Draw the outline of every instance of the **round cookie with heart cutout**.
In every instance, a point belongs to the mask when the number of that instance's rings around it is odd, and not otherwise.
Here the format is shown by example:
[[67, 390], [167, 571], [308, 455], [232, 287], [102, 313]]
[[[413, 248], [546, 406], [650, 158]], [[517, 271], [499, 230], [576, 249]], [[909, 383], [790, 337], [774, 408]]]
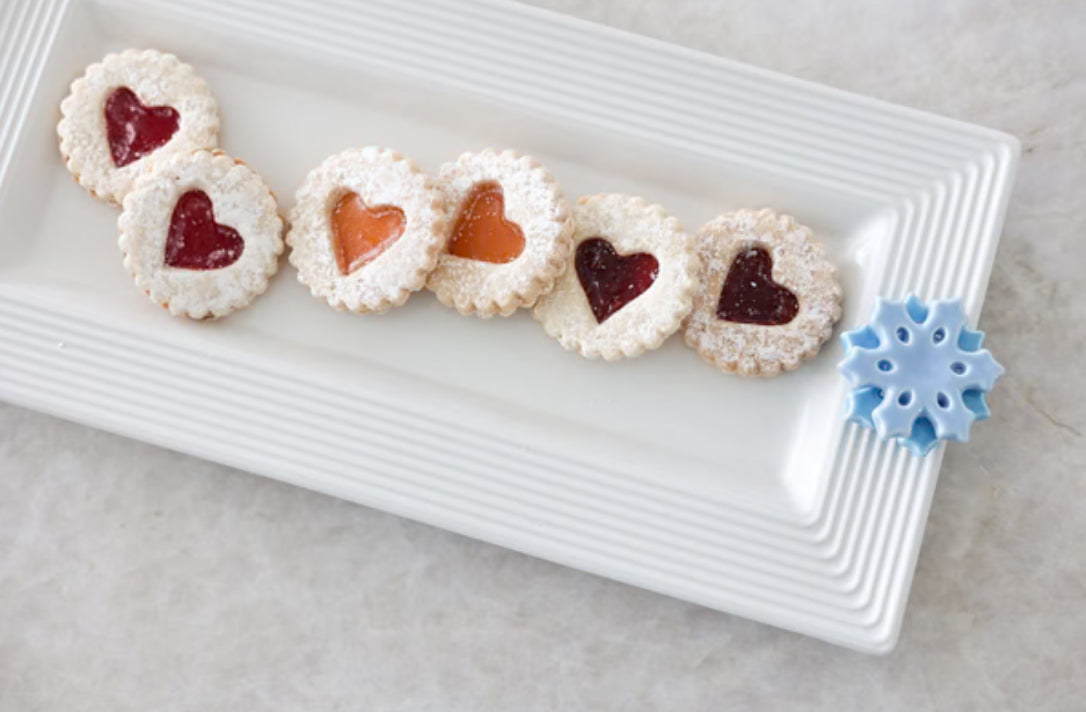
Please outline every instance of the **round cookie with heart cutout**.
[[466, 153], [441, 168], [439, 178], [445, 197], [446, 211], [450, 217], [446, 250], [426, 285], [440, 301], [466, 315], [489, 317], [495, 315], [508, 316], [521, 307], [531, 307], [540, 296], [550, 291], [566, 266], [572, 247], [573, 224], [568, 207], [556, 180], [537, 160], [512, 151], [488, 150], [476, 153]]
[[701, 227], [695, 235], [695, 246], [703, 265], [700, 286], [695, 295], [693, 310], [683, 326], [685, 343], [696, 350], [703, 359], [722, 370], [746, 376], [772, 376], [797, 367], [804, 360], [814, 357], [831, 334], [834, 323], [842, 316], [842, 292], [835, 266], [828, 260], [823, 245], [814, 239], [811, 230], [788, 216], [766, 209], [758, 211], [744, 210], [722, 215]]
[[566, 269], [552, 292], [541, 298], [532, 313], [548, 333], [565, 347], [589, 358], [601, 357], [607, 360], [636, 356], [660, 346], [677, 329], [691, 309], [699, 268], [691, 237], [684, 233], [678, 220], [668, 216], [664, 209], [635, 196], [608, 194], [582, 197], [573, 211], [575, 223], [573, 269]]
[[118, 205], [131, 189], [136, 178], [146, 170], [150, 160], [216, 146], [219, 123], [217, 104], [206, 83], [193, 69], [173, 55], [152, 50], [131, 50], [108, 55], [100, 62], [89, 66], [84, 75], [72, 83], [69, 94], [61, 103], [62, 117], [57, 128], [63, 160], [75, 179], [94, 196]]
[[426, 175], [410, 160], [388, 149], [368, 147], [334, 154], [310, 172], [297, 193], [286, 242], [291, 248], [290, 262], [297, 268], [299, 281], [309, 287], [313, 296], [325, 299], [333, 307], [358, 313], [381, 312], [406, 302], [412, 292], [422, 289], [445, 244], [446, 222], [443, 195]]
[[283, 250], [283, 223], [277, 211], [277, 202], [261, 176], [242, 162], [215, 150], [171, 155], [138, 179], [131, 192], [125, 197], [118, 223], [124, 262], [138, 286], [151, 300], [175, 314], [197, 319], [218, 318], [244, 307], [267, 288], [268, 280], [278, 270], [278, 258]]

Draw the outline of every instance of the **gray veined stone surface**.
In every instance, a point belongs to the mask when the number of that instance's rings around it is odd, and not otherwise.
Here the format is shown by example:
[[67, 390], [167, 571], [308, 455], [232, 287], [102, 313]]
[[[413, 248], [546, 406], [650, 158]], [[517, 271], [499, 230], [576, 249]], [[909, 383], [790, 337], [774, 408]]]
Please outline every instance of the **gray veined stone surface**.
[[13, 407], [0, 405], [0, 711], [197, 709], [630, 710], [813, 709], [836, 710], [1070, 710], [1086, 708], [1086, 373], [1086, 207], [1086, 6], [1072, 2], [943, 2], [835, 4], [690, 0], [536, 0], [542, 6], [824, 83], [1008, 131], [1022, 138], [1024, 153], [981, 325], [1007, 374], [989, 397], [995, 417], [975, 428], [971, 443], [950, 448], [935, 498], [899, 648], [887, 658], [873, 658], [563, 568], [369, 510]]

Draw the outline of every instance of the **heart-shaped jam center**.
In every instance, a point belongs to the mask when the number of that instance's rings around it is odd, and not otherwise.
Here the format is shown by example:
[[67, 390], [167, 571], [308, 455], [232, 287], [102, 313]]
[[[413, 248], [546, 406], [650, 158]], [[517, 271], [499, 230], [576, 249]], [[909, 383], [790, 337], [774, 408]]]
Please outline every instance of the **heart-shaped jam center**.
[[464, 202], [452, 232], [447, 251], [456, 256], [491, 263], [506, 263], [514, 261], [524, 250], [525, 239], [520, 226], [504, 217], [504, 199], [501, 185], [493, 181], [484, 181], [474, 185]]
[[575, 259], [576, 272], [597, 322], [601, 324], [611, 316], [648, 289], [659, 275], [659, 261], [650, 253], [638, 253], [620, 256], [605, 238], [594, 237], [581, 242], [577, 249]]
[[107, 137], [113, 162], [118, 167], [124, 167], [167, 143], [179, 127], [179, 113], [171, 106], [145, 106], [130, 88], [120, 87], [112, 91], [107, 98], [104, 108]]
[[165, 249], [165, 264], [171, 267], [195, 270], [211, 270], [226, 267], [234, 263], [241, 255], [244, 249], [244, 241], [235, 229], [215, 222], [212, 202], [208, 195], [200, 190], [190, 190], [182, 195], [175, 206], [171, 217]]
[[348, 275], [372, 261], [381, 254], [403, 234], [406, 222], [404, 214], [400, 208], [389, 205], [370, 207], [355, 193], [349, 191], [339, 199], [331, 213], [331, 224], [335, 257], [341, 274]]
[[764, 325], [779, 325], [789, 323], [799, 311], [798, 299], [790, 290], [774, 282], [771, 276], [773, 261], [768, 251], [759, 247], [753, 247], [739, 254], [732, 263], [726, 277], [716, 311], [719, 318], [733, 322]]

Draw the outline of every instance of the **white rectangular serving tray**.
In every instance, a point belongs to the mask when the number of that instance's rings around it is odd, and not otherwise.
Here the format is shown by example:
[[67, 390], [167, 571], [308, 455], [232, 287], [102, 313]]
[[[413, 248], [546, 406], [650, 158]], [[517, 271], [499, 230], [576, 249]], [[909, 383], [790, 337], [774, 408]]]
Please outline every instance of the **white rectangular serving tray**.
[[895, 644], [943, 451], [918, 459], [843, 421], [845, 388], [834, 367], [842, 352], [836, 340], [801, 370], [772, 380], [746, 380], [717, 373], [674, 338], [660, 350], [624, 363], [591, 362], [564, 351], [524, 312], [504, 321], [462, 318], [424, 292], [385, 317], [359, 317], [336, 312], [309, 296], [285, 262], [268, 293], [243, 312], [212, 324], [173, 319], [134, 290], [116, 248], [116, 210], [90, 199], [68, 176], [57, 153], [54, 126], [69, 82], [110, 50], [148, 46], [177, 53], [208, 80], [221, 105], [223, 148], [265, 174], [286, 210], [305, 173], [335, 151], [368, 143], [396, 148], [432, 171], [464, 150], [510, 146], [542, 158], [570, 195], [624, 191], [661, 203], [690, 229], [728, 209], [771, 206], [811, 225], [839, 266], [846, 292], [845, 329], [863, 322], [878, 296], [962, 297], [974, 323], [979, 314], [1019, 151], [1014, 138], [508, 2], [400, 2], [9, 0], [0, 7], [0, 398], [361, 503], [592, 572], [865, 651], [888, 651]]

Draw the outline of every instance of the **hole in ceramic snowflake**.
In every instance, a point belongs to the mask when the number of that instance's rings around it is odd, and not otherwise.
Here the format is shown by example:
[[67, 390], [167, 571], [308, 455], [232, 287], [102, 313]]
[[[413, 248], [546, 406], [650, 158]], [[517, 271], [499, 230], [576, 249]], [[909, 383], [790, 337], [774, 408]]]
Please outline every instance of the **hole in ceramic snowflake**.
[[907, 407], [911, 403], [912, 399], [912, 391], [906, 390], [900, 394], [897, 400], [900, 406]]
[[878, 361], [877, 366], [880, 371], [887, 372], [891, 371], [893, 368], [893, 364], [889, 361], [885, 359]]
[[938, 406], [943, 409], [948, 409], [950, 406], [950, 401], [948, 396], [942, 392], [937, 393], [936, 401]]
[[896, 335], [899, 341], [906, 344], [909, 343], [911, 336], [909, 330], [902, 326], [897, 328]]
[[953, 373], [960, 375], [964, 374], [967, 369], [964, 363], [960, 362], [953, 362], [950, 367]]
[[944, 341], [946, 337], [946, 330], [941, 327], [935, 330], [932, 335], [932, 339], [934, 344], [938, 344]]

